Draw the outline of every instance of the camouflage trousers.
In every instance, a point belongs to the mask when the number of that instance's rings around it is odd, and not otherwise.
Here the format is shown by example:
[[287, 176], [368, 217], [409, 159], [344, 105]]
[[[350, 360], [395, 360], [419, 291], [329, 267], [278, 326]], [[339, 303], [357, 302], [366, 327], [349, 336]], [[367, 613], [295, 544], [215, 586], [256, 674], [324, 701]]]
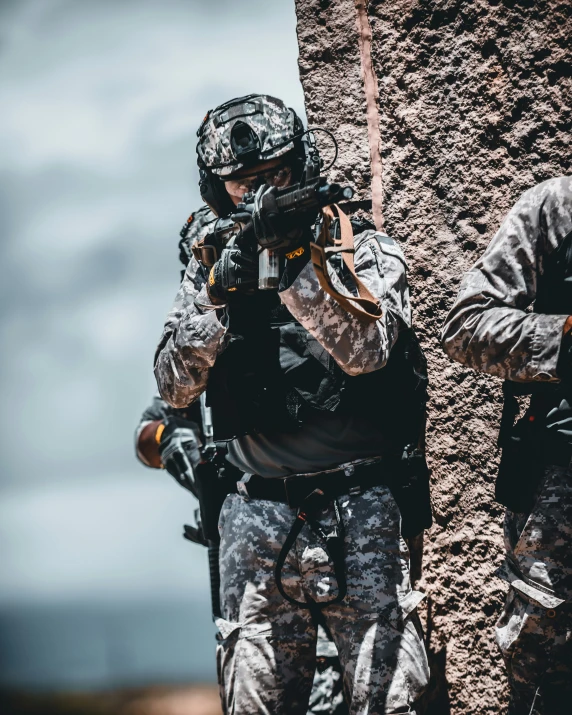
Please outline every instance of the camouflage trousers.
[[[309, 610], [289, 603], [277, 591], [274, 570], [278, 555], [296, 516], [296, 511], [283, 504], [260, 500], [247, 500], [235, 494], [228, 496], [222, 508], [219, 525], [221, 536], [220, 557], [222, 618], [217, 621], [219, 632], [218, 660], [224, 715], [306, 715], [316, 666], [316, 628]], [[411, 589], [409, 574], [409, 552], [400, 532], [400, 512], [388, 488], [380, 485], [360, 495], [339, 497], [337, 501], [345, 529], [344, 541], [347, 594], [343, 601], [323, 608], [323, 615], [337, 648], [343, 673], [344, 688], [351, 715], [415, 714], [415, 704], [430, 680], [416, 607], [424, 595]], [[285, 562], [282, 581], [288, 594], [301, 602], [310, 598], [318, 602], [330, 601], [337, 593], [337, 580], [321, 539], [306, 525]], [[326, 533], [335, 523], [334, 510], [331, 504], [316, 516]]]
[[505, 544], [507, 552], [507, 560], [502, 576], [511, 584], [505, 608], [496, 626], [496, 639], [504, 658], [508, 674], [510, 689], [509, 715], [558, 715], [571, 712], [572, 705], [572, 473], [561, 467], [548, 467], [535, 506], [530, 514], [516, 514], [508, 511], [505, 520]]
[[337, 650], [333, 641], [320, 624], [317, 633], [316, 662], [316, 668], [309, 702], [307, 715], [348, 715], [348, 708], [344, 698], [342, 672]]

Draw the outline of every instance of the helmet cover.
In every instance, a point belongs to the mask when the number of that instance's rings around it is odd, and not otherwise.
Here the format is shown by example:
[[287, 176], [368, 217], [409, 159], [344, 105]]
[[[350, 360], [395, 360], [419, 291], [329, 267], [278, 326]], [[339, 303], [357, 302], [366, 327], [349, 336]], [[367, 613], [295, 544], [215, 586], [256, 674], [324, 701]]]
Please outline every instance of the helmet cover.
[[301, 122], [294, 111], [286, 106], [281, 100], [267, 95], [254, 94], [235, 99], [209, 111], [197, 133], [198, 137], [197, 152], [199, 158], [210, 171], [222, 178], [248, 166], [282, 156], [294, 148], [294, 139], [300, 135], [303, 129]]

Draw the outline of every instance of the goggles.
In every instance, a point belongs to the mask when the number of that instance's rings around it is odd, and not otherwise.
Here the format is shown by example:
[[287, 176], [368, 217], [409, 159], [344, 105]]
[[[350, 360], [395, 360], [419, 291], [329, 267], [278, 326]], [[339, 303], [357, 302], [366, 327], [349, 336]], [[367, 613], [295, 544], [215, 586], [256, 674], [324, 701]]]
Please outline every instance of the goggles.
[[245, 193], [249, 193], [255, 191], [264, 184], [280, 188], [290, 185], [292, 174], [292, 167], [285, 165], [281, 165], [265, 171], [239, 177], [239, 178], [225, 180], [225, 186], [229, 194], [242, 196]]

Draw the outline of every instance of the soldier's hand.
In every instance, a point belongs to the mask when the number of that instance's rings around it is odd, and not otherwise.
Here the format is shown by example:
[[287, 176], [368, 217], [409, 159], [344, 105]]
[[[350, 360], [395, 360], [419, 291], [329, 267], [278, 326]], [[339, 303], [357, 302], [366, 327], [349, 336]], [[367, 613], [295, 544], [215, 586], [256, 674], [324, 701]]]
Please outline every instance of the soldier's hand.
[[277, 187], [264, 185], [257, 190], [254, 201], [254, 208], [252, 216], [253, 227], [257, 242], [262, 248], [284, 254], [310, 240], [310, 229], [316, 218], [315, 212], [311, 213], [305, 212], [294, 214], [281, 214], [276, 201]]
[[170, 416], [163, 421], [165, 426], [160, 438], [159, 447], [162, 462], [165, 468], [176, 480], [179, 484], [194, 493], [194, 469], [201, 461], [201, 445], [198, 426], [193, 422], [174, 416]]
[[258, 279], [258, 259], [256, 253], [243, 246], [235, 245], [224, 249], [220, 258], [211, 269], [207, 283], [207, 290], [213, 303], [224, 303], [228, 298], [228, 293], [238, 290], [248, 290], [256, 287]]
[[137, 450], [139, 458], [148, 466], [159, 470], [162, 466], [162, 462], [158, 444], [156, 437], [158, 427], [163, 424], [161, 420], [155, 420], [144, 427], [139, 436], [137, 442]]
[[565, 398], [560, 401], [558, 406], [549, 411], [546, 420], [546, 425], [549, 435], [557, 437], [558, 440], [567, 442], [568, 444], [572, 444], [572, 407], [569, 400]]

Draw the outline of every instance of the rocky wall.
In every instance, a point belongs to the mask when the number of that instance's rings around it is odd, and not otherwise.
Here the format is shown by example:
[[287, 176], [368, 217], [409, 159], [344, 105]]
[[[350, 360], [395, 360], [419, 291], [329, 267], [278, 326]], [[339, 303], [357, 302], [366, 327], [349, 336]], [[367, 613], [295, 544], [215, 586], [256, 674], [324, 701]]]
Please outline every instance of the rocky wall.
[[360, 199], [371, 197], [372, 165], [370, 150], [377, 151], [367, 113], [367, 51], [358, 13], [365, 12], [371, 34], [371, 62], [377, 83], [376, 117], [381, 165], [379, 210], [387, 232], [401, 243], [409, 261], [415, 324], [429, 358], [431, 385], [428, 438], [436, 526], [426, 535], [425, 573], [422, 585], [428, 594], [425, 607], [427, 637], [434, 675], [428, 711], [436, 715], [502, 712], [506, 697], [505, 675], [493, 638], [493, 627], [504, 602], [505, 585], [493, 576], [502, 558], [502, 510], [492, 499], [498, 455], [495, 445], [501, 406], [500, 381], [451, 363], [440, 349], [438, 337], [446, 312], [455, 297], [460, 277], [485, 249], [512, 204], [525, 189], [548, 178], [571, 172], [572, 83], [571, 6], [570, 0], [384, 0], [296, 0], [300, 56], [299, 63], [309, 123], [332, 129], [341, 144], [335, 180], [352, 182]]

